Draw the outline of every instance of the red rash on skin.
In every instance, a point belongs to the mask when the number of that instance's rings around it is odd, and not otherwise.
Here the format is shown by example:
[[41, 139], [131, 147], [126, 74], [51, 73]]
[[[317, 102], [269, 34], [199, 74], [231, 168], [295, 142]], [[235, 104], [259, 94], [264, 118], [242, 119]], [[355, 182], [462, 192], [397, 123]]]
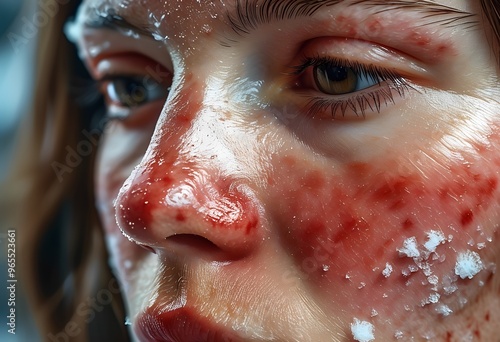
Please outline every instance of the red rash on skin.
[[477, 336], [475, 337], [480, 338], [481, 337], [480, 332], [478, 329], [475, 329], [474, 332], [474, 336]]
[[[335, 30], [337, 30], [347, 37], [362, 40], [376, 42], [382, 45], [391, 46], [391, 49], [399, 49], [405, 52], [414, 55], [417, 60], [421, 58], [433, 62], [446, 59], [455, 54], [455, 50], [450, 42], [444, 38], [436, 36], [426, 25], [418, 25], [412, 24], [412, 21], [404, 18], [387, 17], [387, 14], [381, 13], [377, 14], [373, 14], [369, 20], [365, 20], [356, 14], [350, 15], [339, 15], [334, 18], [335, 22]], [[401, 36], [395, 37], [394, 32], [399, 32]], [[331, 27], [330, 21], [324, 25]], [[391, 37], [390, 41], [386, 41], [387, 37]]]
[[[398, 164], [391, 166], [391, 160], [362, 163], [340, 164], [334, 168], [316, 169], [311, 164], [291, 155], [276, 157], [273, 172], [269, 177], [275, 180], [269, 187], [274, 202], [281, 203], [272, 213], [276, 225], [288, 228], [282, 231], [282, 236], [300, 268], [297, 272], [303, 280], [308, 279], [323, 289], [332, 289], [332, 296], [337, 305], [351, 305], [353, 297], [359, 299], [355, 302], [366, 303], [382, 300], [384, 289], [380, 284], [389, 284], [407, 288], [405, 283], [415, 275], [403, 278], [401, 270], [414, 262], [409, 258], [399, 256], [397, 249], [402, 247], [404, 239], [415, 236], [419, 245], [426, 241], [426, 232], [439, 229], [445, 236], [471, 234], [470, 227], [478, 224], [477, 219], [499, 200], [498, 177], [492, 166], [481, 168], [481, 161], [491, 162], [496, 159], [486, 153], [482, 156], [475, 156], [479, 161], [477, 167], [470, 167], [474, 163], [453, 162], [445, 175], [439, 173], [424, 177], [419, 173], [398, 174]], [[449, 245], [458, 250], [469, 249], [464, 238], [458, 238]], [[393, 275], [386, 279], [381, 274], [387, 261], [395, 267]], [[350, 290], [334, 291], [338, 287], [344, 287], [350, 281], [355, 295], [345, 295]], [[361, 293], [358, 284], [377, 286]], [[441, 278], [445, 273], [437, 270], [435, 274]], [[452, 265], [446, 272], [453, 272]], [[328, 266], [324, 272], [323, 265]]]
[[[345, 16], [341, 15], [339, 15], [336, 19], [336, 23], [340, 26], [342, 31], [351, 36], [356, 36], [358, 31], [357, 32], [356, 26], [360, 25], [354, 20]], [[374, 25], [369, 25], [370, 28]]]
[[251, 199], [236, 186], [237, 182], [230, 176], [220, 177], [218, 170], [207, 170], [203, 160], [198, 162], [196, 156], [180, 155], [184, 137], [192, 126], [197, 114], [202, 110], [202, 103], [201, 92], [193, 89], [201, 89], [199, 85], [192, 84], [174, 100], [166, 123], [162, 125], [168, 133], [158, 139], [159, 145], [138, 168], [128, 186], [121, 190], [116, 203], [118, 224], [126, 235], [140, 243], [152, 245], [166, 238], [164, 229], [155, 228], [165, 222], [181, 224], [187, 227], [208, 227], [233, 231], [242, 230], [247, 236], [256, 230], [259, 222], [258, 213]]

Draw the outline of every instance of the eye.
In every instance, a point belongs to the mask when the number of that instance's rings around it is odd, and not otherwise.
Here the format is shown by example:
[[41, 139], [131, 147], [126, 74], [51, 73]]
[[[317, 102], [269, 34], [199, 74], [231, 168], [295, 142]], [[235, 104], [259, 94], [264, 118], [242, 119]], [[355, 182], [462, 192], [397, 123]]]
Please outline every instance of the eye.
[[324, 64], [315, 66], [313, 72], [314, 81], [317, 88], [317, 90], [329, 95], [339, 95], [346, 94], [362, 90], [370, 87], [379, 83], [379, 82], [374, 76], [359, 74], [351, 68], [334, 64], [336, 63], [326, 63]]
[[119, 107], [130, 108], [138, 107], [157, 100], [166, 99], [170, 90], [170, 85], [162, 84], [147, 76], [143, 77], [131, 76], [109, 76], [101, 81], [103, 92], [107, 98], [108, 103]]
[[308, 57], [303, 59], [302, 64], [295, 66], [292, 75], [298, 77], [294, 87], [294, 92], [307, 100], [304, 109], [309, 117], [342, 119], [347, 120], [360, 118], [365, 119], [368, 114], [381, 112], [382, 108], [395, 103], [396, 96], [403, 97], [405, 93], [410, 87], [405, 78], [394, 69], [383, 67], [369, 63], [360, 63], [355, 61], [326, 56]]

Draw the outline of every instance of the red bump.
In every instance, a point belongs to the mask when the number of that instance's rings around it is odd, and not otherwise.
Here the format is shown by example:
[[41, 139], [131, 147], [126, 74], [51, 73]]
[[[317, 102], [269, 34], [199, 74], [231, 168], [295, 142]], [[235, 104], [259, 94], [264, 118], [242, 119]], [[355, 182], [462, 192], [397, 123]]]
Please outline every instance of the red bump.
[[186, 221], [186, 217], [185, 216], [182, 212], [183, 211], [178, 211], [177, 216], [176, 214], [176, 219], [178, 222], [182, 222]]
[[478, 338], [480, 338], [480, 331], [477, 329], [474, 330], [474, 335]]
[[188, 128], [191, 124], [194, 118], [195, 113], [189, 112], [182, 112], [182, 114], [178, 115], [177, 116], [173, 118], [175, 126], [181, 128]]
[[124, 199], [119, 202], [118, 216], [121, 228], [130, 227], [130, 229], [142, 230], [150, 226], [152, 218], [151, 214], [152, 208], [150, 205], [150, 199], [146, 191], [141, 188], [142, 183], [132, 185], [131, 189], [124, 195]]
[[321, 174], [321, 172], [317, 171], [311, 171], [303, 178], [302, 182], [302, 186], [309, 188], [307, 189], [315, 190], [319, 189], [323, 187], [325, 183], [325, 179]]
[[250, 219], [249, 221], [246, 228], [246, 235], [250, 234], [253, 230], [254, 231], [258, 224], [259, 220], [258, 216], [257, 215]]
[[448, 46], [444, 44], [440, 44], [437, 48], [437, 53], [440, 54], [445, 54], [449, 51], [449, 47]]
[[490, 197], [498, 187], [498, 179], [493, 177], [487, 179], [480, 190], [484, 196]]
[[404, 230], [408, 230], [414, 227], [414, 222], [409, 218], [407, 219], [403, 222], [402, 227]]
[[326, 228], [325, 224], [318, 220], [317, 221], [313, 221], [308, 225], [306, 229], [304, 229], [304, 239], [306, 239], [309, 237], [317, 236], [321, 236], [325, 230]]
[[[410, 193], [409, 186], [410, 188], [411, 183], [409, 179], [402, 177], [398, 177], [394, 179], [389, 179], [385, 181], [383, 185], [378, 188], [374, 193], [374, 197], [377, 202], [384, 201], [394, 201], [389, 205], [397, 210], [401, 203], [398, 203], [398, 201], [402, 201], [402, 198]], [[415, 195], [415, 192], [412, 194]]]
[[339, 15], [338, 17], [337, 15], [336, 21], [339, 23], [343, 23], [347, 21], [347, 18], [345, 16], [341, 15]]
[[462, 212], [460, 221], [463, 228], [471, 224], [474, 218], [474, 213], [472, 212], [473, 211], [469, 209]]
[[284, 156], [281, 160], [284, 165], [290, 168], [295, 167], [297, 163], [297, 159], [295, 157], [289, 156]]
[[417, 32], [413, 32], [410, 36], [410, 40], [418, 46], [423, 47], [425, 47], [429, 45], [431, 41], [431, 38], [428, 36], [422, 35], [422, 34]]
[[276, 184], [276, 182], [274, 178], [275, 177], [269, 176], [267, 178], [267, 184], [270, 186], [272, 186]]
[[379, 20], [378, 19], [374, 19], [368, 23], [368, 28], [370, 32], [375, 33], [379, 33], [382, 28], [382, 26]]
[[348, 163], [347, 167], [349, 174], [350, 175], [358, 179], [366, 176], [369, 175], [372, 170], [372, 166], [368, 163], [362, 162], [353, 162], [349, 164]]

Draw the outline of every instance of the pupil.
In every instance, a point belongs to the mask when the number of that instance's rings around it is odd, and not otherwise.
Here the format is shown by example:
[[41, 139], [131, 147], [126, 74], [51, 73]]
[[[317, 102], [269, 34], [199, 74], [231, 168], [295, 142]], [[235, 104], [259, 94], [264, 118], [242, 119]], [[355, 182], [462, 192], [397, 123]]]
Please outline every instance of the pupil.
[[324, 70], [330, 81], [339, 82], [346, 80], [348, 77], [348, 68], [338, 66], [336, 67], [326, 67], [326, 70]]
[[124, 89], [124, 95], [127, 101], [124, 101], [130, 106], [138, 105], [142, 103], [146, 100], [146, 90], [144, 86], [139, 80], [129, 79], [124, 81], [123, 85]]

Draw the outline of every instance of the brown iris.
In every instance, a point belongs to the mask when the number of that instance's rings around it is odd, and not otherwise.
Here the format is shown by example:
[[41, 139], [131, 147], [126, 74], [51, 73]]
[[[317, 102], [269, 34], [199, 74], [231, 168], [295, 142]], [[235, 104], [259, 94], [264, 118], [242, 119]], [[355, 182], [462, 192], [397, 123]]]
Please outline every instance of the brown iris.
[[315, 67], [313, 73], [314, 79], [318, 90], [330, 95], [339, 95], [353, 92], [357, 89], [358, 78], [352, 69], [340, 66], [321, 65]]

